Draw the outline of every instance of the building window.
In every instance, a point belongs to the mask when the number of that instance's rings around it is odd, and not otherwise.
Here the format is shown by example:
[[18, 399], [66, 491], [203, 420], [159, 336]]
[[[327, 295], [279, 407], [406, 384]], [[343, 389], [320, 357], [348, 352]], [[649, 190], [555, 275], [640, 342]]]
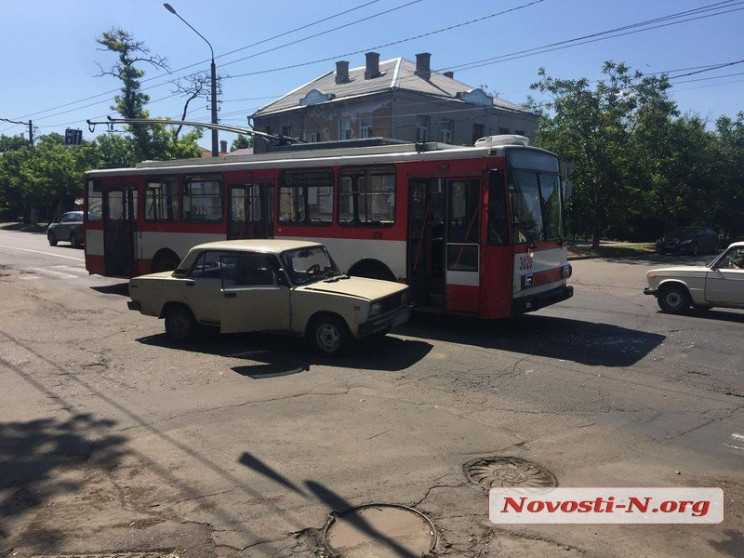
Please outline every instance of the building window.
[[178, 182], [176, 177], [155, 177], [146, 179], [145, 184], [145, 220], [156, 222], [174, 222], [178, 220]]
[[416, 142], [423, 143], [427, 141], [428, 135], [429, 121], [429, 117], [420, 115], [417, 116], [416, 133]]
[[442, 120], [440, 127], [440, 138], [443, 143], [452, 144], [453, 128], [453, 120]]
[[361, 117], [360, 128], [360, 138], [369, 138], [373, 137], [373, 120], [372, 115], [364, 115]]
[[395, 221], [395, 169], [391, 167], [372, 167], [368, 168], [342, 169], [339, 176], [339, 194], [338, 217], [338, 224], [352, 226], [392, 226]]
[[321, 141], [321, 136], [320, 132], [309, 132], [307, 136], [307, 141], [311, 143], [316, 143]]
[[510, 134], [510, 132], [509, 128], [501, 127], [499, 129], [499, 134], [502, 135], [506, 135]]
[[293, 137], [292, 130], [292, 126], [290, 125], [288, 126], [284, 126], [281, 128], [281, 132], [282, 136], [287, 137]]
[[518, 135], [522, 136], [526, 136], [526, 134], [524, 130], [515, 130], [515, 134]]
[[339, 124], [338, 139], [341, 140], [347, 140], [351, 139], [351, 121], [349, 117], [344, 117], [339, 120]]
[[189, 177], [185, 180], [183, 198], [183, 221], [191, 223], [218, 223], [223, 221], [223, 187], [221, 177]]
[[300, 170], [298, 171], [283, 171], [280, 175], [279, 214], [280, 223], [286, 225], [326, 225], [332, 223], [333, 205], [333, 172], [329, 170]]
[[483, 137], [485, 137], [485, 126], [482, 124], [473, 124], [473, 137], [472, 135], [473, 145], [479, 139]]

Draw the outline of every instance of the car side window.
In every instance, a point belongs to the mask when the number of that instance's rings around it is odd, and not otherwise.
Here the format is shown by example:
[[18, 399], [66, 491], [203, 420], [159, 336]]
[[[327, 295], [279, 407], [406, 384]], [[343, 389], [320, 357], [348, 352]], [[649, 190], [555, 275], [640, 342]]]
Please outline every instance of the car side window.
[[223, 288], [233, 288], [263, 286], [275, 286], [279, 284], [278, 276], [280, 272], [278, 259], [272, 254], [251, 253], [228, 254], [221, 257], [222, 281]]
[[744, 248], [738, 248], [730, 251], [721, 259], [718, 265], [719, 268], [727, 269], [744, 270]]
[[187, 277], [195, 279], [220, 279], [220, 259], [224, 254], [224, 252], [218, 251], [203, 251], [198, 257], [188, 274]]

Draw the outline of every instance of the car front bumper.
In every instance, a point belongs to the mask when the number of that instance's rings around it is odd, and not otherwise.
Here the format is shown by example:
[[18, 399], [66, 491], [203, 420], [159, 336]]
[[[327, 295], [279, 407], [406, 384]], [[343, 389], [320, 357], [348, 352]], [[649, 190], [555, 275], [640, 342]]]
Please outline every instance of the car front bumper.
[[656, 289], [653, 289], [649, 287], [645, 287], [647, 288], [644, 288], [643, 293], [645, 295], [657, 296], [658, 292]]
[[412, 314], [412, 307], [407, 305], [399, 308], [391, 313], [386, 313], [381, 316], [373, 318], [359, 325], [358, 332], [358, 337], [363, 338], [384, 331], [391, 329], [408, 321]]

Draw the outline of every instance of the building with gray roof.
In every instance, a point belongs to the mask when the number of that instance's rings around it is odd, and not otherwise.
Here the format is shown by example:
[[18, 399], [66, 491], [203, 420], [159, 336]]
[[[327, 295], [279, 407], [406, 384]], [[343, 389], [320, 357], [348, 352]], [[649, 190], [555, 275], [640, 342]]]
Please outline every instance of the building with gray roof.
[[[349, 69], [349, 61], [337, 61], [335, 69], [299, 87], [260, 109], [251, 116], [254, 130], [300, 139], [307, 142], [321, 142], [379, 137], [418, 142], [433, 141], [471, 146], [480, 137], [503, 134], [519, 134], [533, 139], [537, 128], [537, 116], [521, 107], [456, 80], [452, 72], [439, 73], [431, 70], [429, 53], [417, 54], [415, 64], [401, 57], [380, 62], [378, 53], [368, 52], [365, 66]], [[256, 140], [255, 153], [265, 152], [270, 149], [267, 143]]]

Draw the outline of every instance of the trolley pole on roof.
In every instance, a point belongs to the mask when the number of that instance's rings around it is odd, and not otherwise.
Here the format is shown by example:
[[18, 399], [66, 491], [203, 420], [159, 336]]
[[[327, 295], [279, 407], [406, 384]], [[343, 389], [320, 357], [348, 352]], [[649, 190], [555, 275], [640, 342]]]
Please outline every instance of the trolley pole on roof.
[[[210, 68], [211, 74], [211, 123], [214, 125], [218, 124], [217, 117], [217, 86], [216, 67], [214, 57], [214, 52], [211, 43], [189, 23], [177, 13], [175, 9], [168, 3], [163, 3], [164, 7], [182, 21], [200, 37], [206, 42], [210, 49], [211, 55], [211, 64]], [[218, 129], [212, 128], [212, 157], [219, 157]]]

